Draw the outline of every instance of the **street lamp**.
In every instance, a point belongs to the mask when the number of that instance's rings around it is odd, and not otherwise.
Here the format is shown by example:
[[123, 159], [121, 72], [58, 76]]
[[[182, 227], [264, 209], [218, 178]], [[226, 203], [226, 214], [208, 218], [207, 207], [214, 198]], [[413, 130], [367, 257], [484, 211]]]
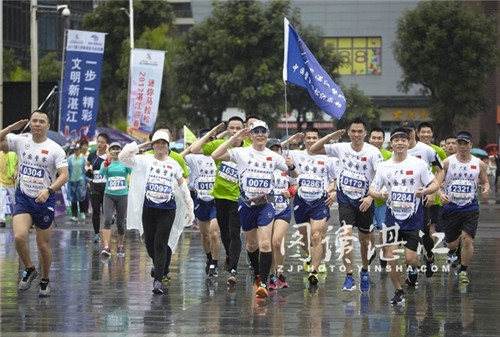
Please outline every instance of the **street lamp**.
[[134, 48], [134, 17], [133, 4], [133, 0], [129, 0], [129, 11], [127, 11], [127, 9], [123, 7], [120, 8], [120, 10], [125, 12], [129, 18], [130, 38], [130, 49], [133, 50]]
[[37, 0], [31, 0], [30, 14], [31, 14], [30, 26], [31, 30], [30, 34], [31, 44], [31, 111], [37, 110], [38, 106], [38, 29], [37, 12], [57, 12], [61, 11], [61, 15], [65, 17], [69, 17], [71, 13], [67, 5], [38, 5]]

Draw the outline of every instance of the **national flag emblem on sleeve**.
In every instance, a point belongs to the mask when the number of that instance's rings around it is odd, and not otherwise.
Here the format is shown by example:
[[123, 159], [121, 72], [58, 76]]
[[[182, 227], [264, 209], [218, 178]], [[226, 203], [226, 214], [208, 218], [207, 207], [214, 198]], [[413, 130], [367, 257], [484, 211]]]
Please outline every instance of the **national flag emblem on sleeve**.
[[272, 161], [272, 157], [267, 157], [266, 160], [268, 161]]
[[411, 170], [407, 171], [406, 170], [406, 175], [413, 175], [413, 171]]
[[42, 154], [47, 155], [49, 154], [49, 151], [45, 149], [42, 149], [41, 152]]

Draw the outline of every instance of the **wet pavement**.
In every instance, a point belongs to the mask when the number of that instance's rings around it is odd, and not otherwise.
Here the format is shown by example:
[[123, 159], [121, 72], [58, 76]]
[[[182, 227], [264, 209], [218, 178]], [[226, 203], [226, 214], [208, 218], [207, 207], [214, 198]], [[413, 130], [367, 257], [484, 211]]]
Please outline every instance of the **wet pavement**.
[[[51, 297], [39, 299], [35, 281], [30, 289], [22, 292], [17, 290], [21, 269], [10, 228], [0, 229], [0, 335], [5, 336], [135, 336], [174, 335], [191, 336], [252, 335], [295, 336], [313, 335], [372, 336], [498, 336], [500, 329], [500, 292], [497, 283], [500, 278], [500, 204], [481, 205], [480, 225], [475, 243], [475, 253], [469, 271], [471, 283], [465, 287], [458, 283], [453, 268], [447, 271], [446, 255], [438, 255], [436, 263], [439, 269], [432, 278], [428, 278], [421, 272], [418, 286], [414, 289], [406, 289], [406, 303], [402, 306], [390, 306], [389, 301], [395, 292], [388, 276], [373, 264], [371, 274], [371, 289], [366, 295], [358, 291], [340, 292], [345, 276], [339, 270], [342, 265], [333, 247], [326, 275], [321, 273], [319, 288], [309, 289], [306, 274], [298, 257], [287, 257], [286, 268], [290, 287], [273, 292], [268, 300], [255, 299], [252, 276], [242, 253], [236, 287], [226, 286], [227, 273], [220, 270], [218, 278], [207, 278], [204, 273], [205, 256], [202, 250], [199, 233], [191, 228], [186, 229], [180, 240], [177, 252], [173, 257], [171, 269], [172, 279], [163, 295], [152, 294], [151, 262], [137, 233], [127, 232], [125, 246], [125, 257], [116, 257], [114, 240], [111, 247], [113, 255], [109, 258], [101, 257], [99, 244], [94, 244], [91, 221], [72, 223], [68, 217], [59, 217], [52, 236], [53, 260], [51, 274]], [[333, 246], [338, 220], [336, 210], [332, 210], [332, 217], [329, 223], [333, 229], [327, 234]], [[35, 265], [38, 265], [34, 235], [30, 234], [30, 245]], [[290, 226], [287, 238], [287, 244], [297, 239], [292, 236], [296, 229]], [[360, 265], [359, 247], [355, 246], [355, 264]], [[296, 255], [297, 246], [287, 249], [288, 255]]]

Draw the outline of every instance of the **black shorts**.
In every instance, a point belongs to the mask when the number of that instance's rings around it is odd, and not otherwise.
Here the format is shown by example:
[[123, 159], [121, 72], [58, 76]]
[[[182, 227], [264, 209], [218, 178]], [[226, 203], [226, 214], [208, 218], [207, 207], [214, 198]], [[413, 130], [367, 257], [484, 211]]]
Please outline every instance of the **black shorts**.
[[396, 227], [386, 227], [385, 230], [383, 238], [383, 244], [400, 244], [404, 243], [404, 246], [408, 249], [412, 251], [417, 252], [418, 249], [422, 242], [420, 234], [420, 230], [399, 230], [396, 232]]
[[374, 214], [374, 209], [373, 204], [367, 211], [363, 212], [356, 207], [350, 204], [341, 203], [338, 208], [340, 225], [351, 225], [358, 228], [358, 230], [368, 235], [373, 230], [373, 226], [372, 226]]
[[444, 227], [442, 223], [442, 218], [443, 206], [439, 205], [433, 205], [430, 207], [424, 207], [424, 225], [434, 224], [435, 226], [434, 228], [436, 232], [442, 232], [444, 231]]
[[443, 221], [443, 225], [445, 232], [445, 238], [446, 242], [452, 242], [456, 240], [460, 237], [462, 231], [466, 232], [474, 239], [477, 230], [479, 215], [479, 210], [476, 210], [464, 212], [458, 212], [454, 211], [444, 210], [442, 216]]

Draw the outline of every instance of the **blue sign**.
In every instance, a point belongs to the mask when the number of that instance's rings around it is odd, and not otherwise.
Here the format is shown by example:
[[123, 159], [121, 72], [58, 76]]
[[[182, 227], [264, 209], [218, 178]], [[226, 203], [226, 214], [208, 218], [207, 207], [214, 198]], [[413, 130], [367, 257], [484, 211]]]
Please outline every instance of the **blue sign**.
[[72, 145], [81, 139], [94, 139], [96, 126], [104, 49], [105, 34], [101, 33], [73, 30], [68, 30], [65, 58], [65, 67], [62, 85], [60, 111], [60, 123], [59, 130]]

